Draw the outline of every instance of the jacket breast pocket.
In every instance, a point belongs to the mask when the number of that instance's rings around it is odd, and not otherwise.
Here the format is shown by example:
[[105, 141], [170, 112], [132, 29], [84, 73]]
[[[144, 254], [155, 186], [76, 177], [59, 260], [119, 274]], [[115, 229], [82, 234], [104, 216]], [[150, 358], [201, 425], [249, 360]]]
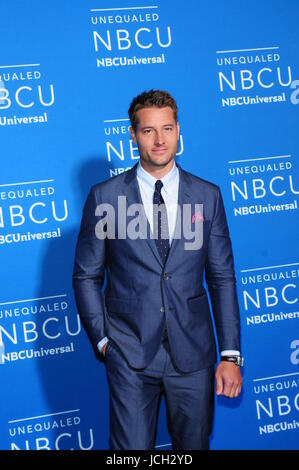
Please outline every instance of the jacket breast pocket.
[[105, 301], [108, 312], [116, 313], [121, 314], [134, 314], [139, 312], [141, 307], [141, 300], [139, 299], [130, 299], [110, 298], [106, 298]]

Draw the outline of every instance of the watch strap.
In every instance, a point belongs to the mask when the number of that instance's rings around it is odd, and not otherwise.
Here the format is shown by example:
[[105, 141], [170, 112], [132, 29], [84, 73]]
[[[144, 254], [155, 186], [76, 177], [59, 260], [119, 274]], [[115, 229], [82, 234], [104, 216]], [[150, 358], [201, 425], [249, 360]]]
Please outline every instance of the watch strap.
[[241, 356], [221, 356], [220, 360], [222, 361], [231, 362], [240, 367], [243, 366], [244, 362], [244, 358]]

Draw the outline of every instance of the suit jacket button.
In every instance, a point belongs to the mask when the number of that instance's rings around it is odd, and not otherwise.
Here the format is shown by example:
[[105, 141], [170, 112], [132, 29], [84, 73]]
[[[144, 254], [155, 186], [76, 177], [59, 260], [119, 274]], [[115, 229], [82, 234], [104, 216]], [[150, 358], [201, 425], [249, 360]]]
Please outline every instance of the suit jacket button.
[[160, 310], [163, 314], [165, 312], [165, 308], [162, 306], [160, 309]]
[[166, 274], [163, 276], [164, 280], [168, 280], [169, 278], [170, 277]]

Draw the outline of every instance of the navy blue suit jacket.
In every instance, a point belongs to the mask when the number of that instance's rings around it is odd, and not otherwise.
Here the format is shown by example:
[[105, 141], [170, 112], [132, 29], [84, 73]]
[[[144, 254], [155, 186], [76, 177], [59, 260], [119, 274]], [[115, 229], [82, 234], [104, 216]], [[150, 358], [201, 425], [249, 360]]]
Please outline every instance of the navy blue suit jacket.
[[[118, 196], [126, 196], [128, 205], [142, 202], [136, 174], [137, 163], [133, 168], [113, 178], [92, 187], [85, 204], [77, 243], [73, 275], [73, 284], [78, 311], [92, 344], [96, 348], [99, 341], [106, 336], [113, 339], [131, 366], [135, 368], [144, 368], [151, 362], [160, 345], [166, 320], [170, 347], [177, 367], [185, 373], [211, 366], [217, 361], [216, 345], [207, 293], [203, 285], [204, 274], [208, 288], [220, 351], [225, 350], [240, 350], [240, 323], [232, 249], [222, 197], [219, 187], [184, 170], [178, 165], [180, 178], [178, 204], [203, 204], [203, 243], [201, 248], [196, 250], [184, 250], [184, 237], [172, 241], [168, 257], [163, 267], [154, 239], [114, 239], [107, 237], [104, 241], [95, 236], [95, 226], [100, 218], [94, 214], [98, 204], [109, 203], [115, 207], [117, 234]], [[105, 293], [101, 289], [107, 273]]]

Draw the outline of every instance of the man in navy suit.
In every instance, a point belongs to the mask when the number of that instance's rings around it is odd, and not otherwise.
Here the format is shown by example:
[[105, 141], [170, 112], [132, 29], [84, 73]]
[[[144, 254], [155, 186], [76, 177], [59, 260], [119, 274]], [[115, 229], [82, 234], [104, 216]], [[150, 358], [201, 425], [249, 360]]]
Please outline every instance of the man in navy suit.
[[[214, 398], [214, 367], [217, 357], [213, 323], [206, 290], [203, 285], [204, 274], [209, 292], [221, 360], [216, 369], [216, 394], [232, 398], [239, 396], [242, 387], [240, 345], [240, 323], [232, 249], [222, 197], [218, 186], [185, 171], [175, 161], [179, 131], [176, 102], [167, 91], [151, 90], [134, 98], [129, 109], [131, 138], [139, 148], [140, 160], [133, 168], [126, 172], [92, 187], [85, 204], [77, 243], [73, 279], [76, 302], [81, 319], [94, 348], [101, 352], [101, 359], [105, 364], [110, 393], [110, 449], [153, 449], [161, 392], [165, 394], [168, 427], [173, 449], [208, 449], [213, 418]], [[106, 273], [107, 279], [105, 293], [101, 291]], [[194, 235], [194, 245], [190, 240], [190, 233]]]

